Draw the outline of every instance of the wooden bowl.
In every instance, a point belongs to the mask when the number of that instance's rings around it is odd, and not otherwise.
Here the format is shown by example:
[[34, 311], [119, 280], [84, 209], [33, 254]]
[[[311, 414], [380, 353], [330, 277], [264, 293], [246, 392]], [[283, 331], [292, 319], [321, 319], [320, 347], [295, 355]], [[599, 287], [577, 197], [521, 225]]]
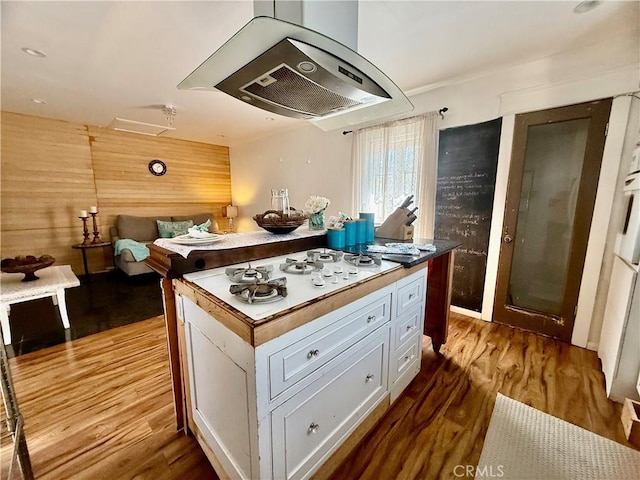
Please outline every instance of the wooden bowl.
[[40, 269], [46, 268], [55, 262], [55, 258], [49, 255], [44, 255], [37, 258], [31, 255], [26, 256], [18, 256], [14, 258], [5, 258], [0, 263], [0, 268], [2, 272], [9, 273], [22, 273], [26, 275], [21, 281], [33, 281], [38, 279], [34, 272]]
[[261, 214], [256, 214], [253, 218], [256, 223], [262, 228], [274, 234], [284, 234], [292, 232], [305, 222], [304, 221], [309, 217], [301, 211], [293, 208], [292, 207], [290, 215], [283, 215], [281, 211], [269, 210]]

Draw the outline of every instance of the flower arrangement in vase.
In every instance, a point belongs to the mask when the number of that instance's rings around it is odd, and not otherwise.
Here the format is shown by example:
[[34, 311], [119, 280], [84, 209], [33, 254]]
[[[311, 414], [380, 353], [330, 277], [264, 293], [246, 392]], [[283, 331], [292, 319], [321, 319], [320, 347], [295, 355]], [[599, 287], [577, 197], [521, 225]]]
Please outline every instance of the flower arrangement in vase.
[[325, 197], [319, 196], [310, 196], [308, 200], [306, 201], [304, 210], [309, 216], [309, 230], [325, 230], [325, 212], [331, 201]]

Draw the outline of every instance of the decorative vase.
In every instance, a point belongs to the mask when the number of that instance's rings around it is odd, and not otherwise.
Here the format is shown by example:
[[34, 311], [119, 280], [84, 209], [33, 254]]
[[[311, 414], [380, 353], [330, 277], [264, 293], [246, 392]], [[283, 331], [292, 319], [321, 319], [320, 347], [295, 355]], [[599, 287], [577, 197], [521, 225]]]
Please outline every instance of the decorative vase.
[[309, 230], [325, 230], [325, 215], [324, 210], [317, 213], [310, 214], [309, 219]]

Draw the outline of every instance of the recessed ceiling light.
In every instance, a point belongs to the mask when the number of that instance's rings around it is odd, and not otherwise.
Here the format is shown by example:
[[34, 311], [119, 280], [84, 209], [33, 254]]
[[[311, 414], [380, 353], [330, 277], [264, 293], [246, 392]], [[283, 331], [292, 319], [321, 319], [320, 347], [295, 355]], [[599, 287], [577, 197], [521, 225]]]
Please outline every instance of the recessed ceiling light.
[[47, 55], [43, 52], [32, 48], [26, 47], [22, 47], [22, 51], [32, 56], [44, 58]]
[[574, 13], [585, 13], [592, 10], [600, 5], [603, 2], [600, 0], [585, 0], [578, 4], [573, 10]]
[[33, 98], [30, 100], [34, 103], [39, 104], [47, 104], [47, 101], [43, 99], [35, 98]]

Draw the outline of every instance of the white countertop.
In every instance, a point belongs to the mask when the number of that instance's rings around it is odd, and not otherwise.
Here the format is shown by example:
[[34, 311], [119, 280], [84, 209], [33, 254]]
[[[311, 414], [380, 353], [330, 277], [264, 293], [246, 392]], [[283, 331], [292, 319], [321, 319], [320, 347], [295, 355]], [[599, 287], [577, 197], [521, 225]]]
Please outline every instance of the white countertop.
[[[287, 258], [301, 260], [306, 258], [306, 251], [269, 258], [251, 262], [251, 267], [273, 265], [273, 272], [271, 278], [286, 278], [287, 284], [287, 295], [284, 299], [270, 303], [245, 303], [229, 292], [229, 287], [235, 283], [230, 280], [225, 273], [227, 268], [240, 267], [247, 267], [248, 263], [244, 263], [186, 274], [182, 278], [199, 286], [250, 318], [256, 320], [260, 320], [279, 313], [307, 302], [325, 296], [366, 281], [384, 272], [403, 267], [397, 263], [383, 260], [380, 266], [366, 267], [357, 267], [357, 273], [348, 273], [355, 268], [343, 260], [339, 262], [325, 264], [326, 269], [323, 277], [324, 285], [320, 287], [314, 286], [312, 282], [313, 274], [300, 275], [281, 271], [278, 266], [285, 262]], [[343, 273], [335, 273], [336, 267], [341, 268]], [[319, 270], [315, 275], [322, 274]]]

